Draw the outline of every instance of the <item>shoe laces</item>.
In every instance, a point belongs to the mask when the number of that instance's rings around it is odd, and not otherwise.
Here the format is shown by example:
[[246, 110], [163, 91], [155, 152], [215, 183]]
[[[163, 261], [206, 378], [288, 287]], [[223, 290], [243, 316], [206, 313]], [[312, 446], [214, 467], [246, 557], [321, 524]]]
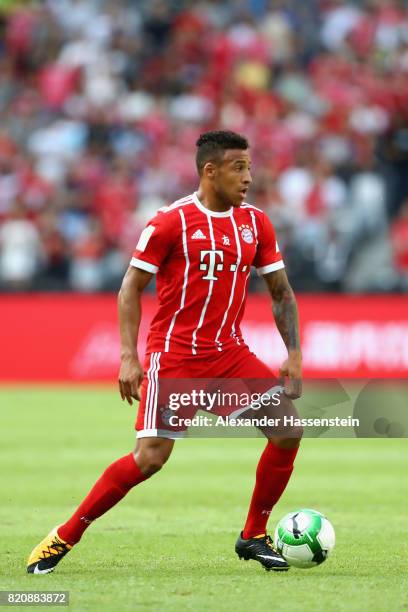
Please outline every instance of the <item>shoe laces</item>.
[[276, 552], [274, 547], [272, 538], [268, 535], [265, 536], [265, 541], [266, 545], [270, 547], [274, 552]]
[[52, 556], [57, 555], [65, 554], [68, 550], [68, 545], [57, 538], [55, 538], [50, 545], [43, 549], [40, 556], [42, 559], [46, 559]]

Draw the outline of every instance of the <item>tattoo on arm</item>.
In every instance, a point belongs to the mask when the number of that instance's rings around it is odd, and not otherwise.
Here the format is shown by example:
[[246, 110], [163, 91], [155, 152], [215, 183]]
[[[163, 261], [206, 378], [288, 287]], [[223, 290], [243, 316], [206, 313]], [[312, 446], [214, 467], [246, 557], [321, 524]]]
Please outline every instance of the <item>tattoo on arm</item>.
[[273, 301], [272, 309], [277, 327], [288, 350], [293, 350], [300, 349], [298, 311], [295, 297], [284, 270], [280, 270], [264, 276], [266, 282]]

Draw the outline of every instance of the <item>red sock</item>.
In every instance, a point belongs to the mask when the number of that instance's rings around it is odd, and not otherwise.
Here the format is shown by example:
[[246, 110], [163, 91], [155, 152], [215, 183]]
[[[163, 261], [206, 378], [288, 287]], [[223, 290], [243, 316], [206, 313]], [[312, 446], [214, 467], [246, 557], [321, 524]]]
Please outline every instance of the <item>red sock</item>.
[[58, 528], [58, 535], [65, 541], [71, 544], [77, 543], [92, 521], [98, 518], [119, 502], [128, 492], [131, 488], [148, 478], [140, 470], [135, 461], [133, 454], [132, 452], [109, 465], [83, 501], [69, 520]]
[[260, 458], [256, 472], [256, 481], [251, 501], [247, 518], [243, 532], [243, 537], [248, 538], [257, 536], [266, 533], [266, 526], [272, 509], [279, 499], [285, 489], [293, 470], [293, 464], [298, 449], [283, 449], [268, 441], [267, 445]]

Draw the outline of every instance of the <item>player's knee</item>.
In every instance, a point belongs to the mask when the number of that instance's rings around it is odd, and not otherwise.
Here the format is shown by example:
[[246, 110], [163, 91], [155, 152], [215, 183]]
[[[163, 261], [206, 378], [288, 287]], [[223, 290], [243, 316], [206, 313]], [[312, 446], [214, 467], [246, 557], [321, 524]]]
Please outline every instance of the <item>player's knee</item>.
[[170, 439], [152, 438], [144, 438], [138, 439], [134, 453], [135, 460], [143, 474], [150, 476], [160, 470], [171, 454], [174, 444], [174, 440]]
[[162, 468], [168, 457], [163, 455], [158, 449], [144, 449], [142, 450], [137, 450], [134, 454], [136, 462], [143, 474], [150, 476], [156, 473]]
[[158, 472], [163, 467], [164, 463], [164, 461], [162, 461], [160, 457], [154, 457], [147, 460], [142, 471], [147, 475], [151, 476], [152, 475]]
[[293, 441], [294, 447], [299, 446], [299, 445], [304, 434], [304, 428], [300, 426], [296, 426], [295, 428], [294, 426], [290, 433], [290, 437]]
[[298, 448], [300, 444], [303, 433], [303, 428], [296, 428], [296, 431], [291, 432], [291, 437], [278, 437], [270, 438], [273, 443], [279, 448], [292, 449]]

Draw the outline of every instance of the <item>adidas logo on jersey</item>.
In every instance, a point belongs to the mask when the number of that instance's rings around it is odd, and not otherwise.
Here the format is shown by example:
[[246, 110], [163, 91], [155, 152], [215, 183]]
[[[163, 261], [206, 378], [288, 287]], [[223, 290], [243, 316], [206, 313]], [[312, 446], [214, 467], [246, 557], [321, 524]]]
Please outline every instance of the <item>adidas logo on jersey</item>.
[[191, 239], [206, 239], [206, 237], [203, 232], [199, 229], [191, 236]]

